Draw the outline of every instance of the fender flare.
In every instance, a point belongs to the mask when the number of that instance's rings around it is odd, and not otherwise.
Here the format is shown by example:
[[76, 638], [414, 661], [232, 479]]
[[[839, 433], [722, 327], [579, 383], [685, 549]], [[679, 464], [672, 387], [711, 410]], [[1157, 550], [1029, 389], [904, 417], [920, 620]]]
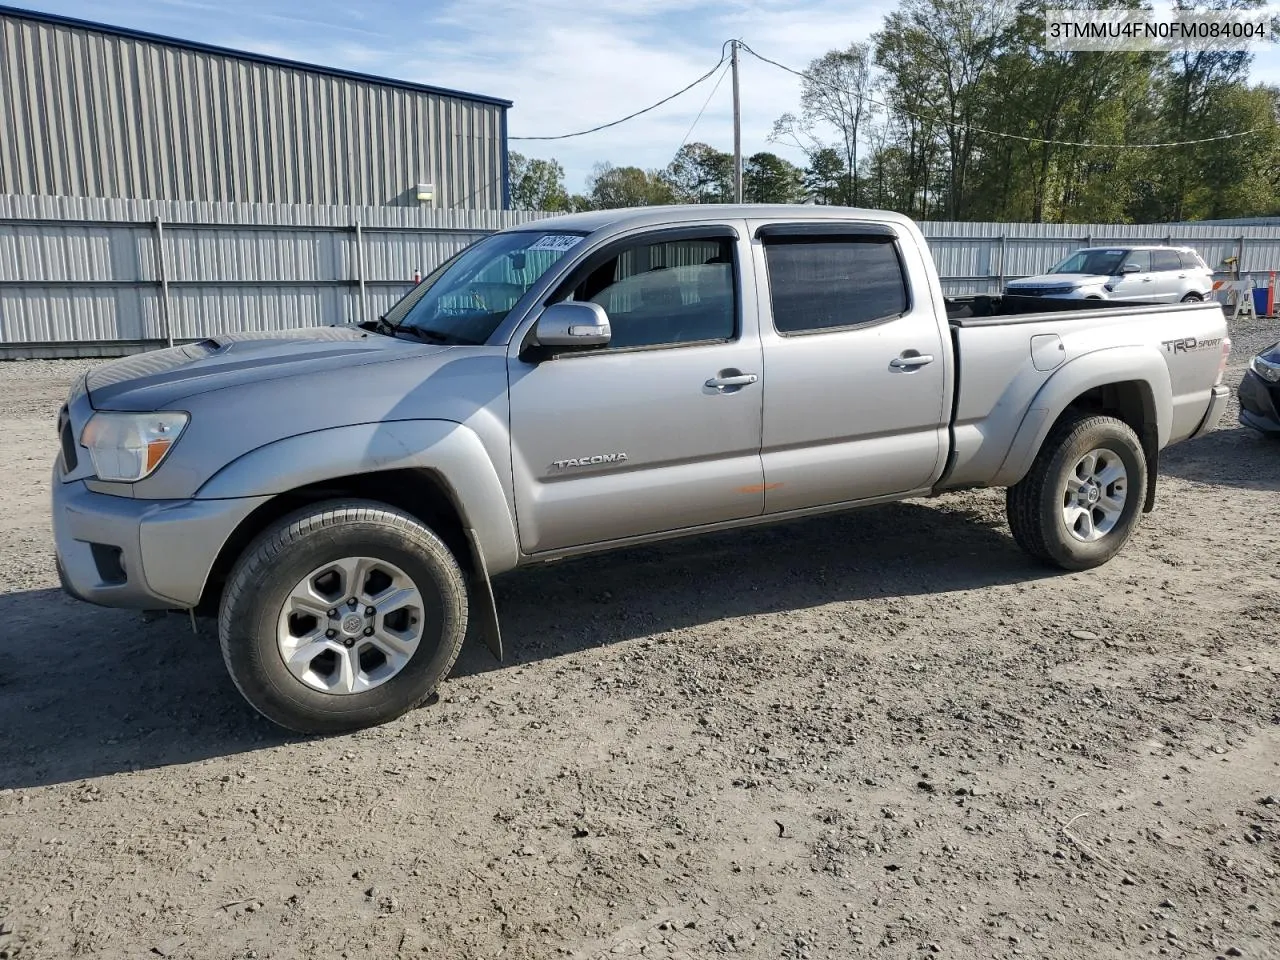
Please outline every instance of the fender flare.
[[445, 420], [403, 420], [336, 427], [280, 439], [248, 452], [227, 465], [202, 485], [193, 499], [202, 500], [273, 497], [307, 485], [339, 477], [401, 469], [430, 469], [442, 483], [457, 512], [471, 552], [473, 593], [481, 632], [489, 649], [501, 660], [502, 646], [490, 576], [516, 567], [520, 554], [514, 518], [497, 471], [477, 433], [462, 424]]
[[1145, 388], [1144, 404], [1155, 423], [1144, 423], [1138, 433], [1148, 454], [1153, 486], [1156, 454], [1168, 444], [1172, 421], [1172, 387], [1167, 367], [1163, 359], [1155, 349], [1147, 346], [1123, 346], [1092, 351], [1066, 363], [1045, 382], [1032, 400], [1001, 466], [992, 482], [994, 486], [1011, 486], [1026, 475], [1054, 424], [1071, 403], [1090, 389], [1123, 382], [1137, 382]]

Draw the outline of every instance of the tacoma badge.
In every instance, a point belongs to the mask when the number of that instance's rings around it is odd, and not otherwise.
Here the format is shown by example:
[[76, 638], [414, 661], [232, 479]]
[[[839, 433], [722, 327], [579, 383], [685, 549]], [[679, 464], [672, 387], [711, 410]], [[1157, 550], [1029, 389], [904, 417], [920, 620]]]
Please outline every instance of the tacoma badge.
[[579, 457], [553, 461], [552, 466], [557, 469], [561, 469], [607, 463], [616, 463], [628, 461], [628, 455], [624, 452]]

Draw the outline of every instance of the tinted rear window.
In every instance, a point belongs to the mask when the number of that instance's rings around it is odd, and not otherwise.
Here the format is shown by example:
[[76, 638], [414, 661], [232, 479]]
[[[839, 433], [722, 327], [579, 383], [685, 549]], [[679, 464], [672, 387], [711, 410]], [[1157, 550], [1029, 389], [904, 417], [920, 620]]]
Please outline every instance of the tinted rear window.
[[1166, 250], [1152, 251], [1152, 269], [1156, 271], [1176, 271], [1182, 269], [1181, 261], [1176, 251]]
[[1130, 251], [1125, 258], [1124, 265], [1137, 265], [1139, 272], [1149, 272], [1151, 269], [1151, 255], [1149, 251], [1142, 250], [1140, 251]]
[[904, 313], [908, 305], [908, 292], [904, 273], [894, 242], [884, 237], [783, 238], [769, 238], [765, 245], [774, 326], [780, 334], [794, 334], [867, 324]]

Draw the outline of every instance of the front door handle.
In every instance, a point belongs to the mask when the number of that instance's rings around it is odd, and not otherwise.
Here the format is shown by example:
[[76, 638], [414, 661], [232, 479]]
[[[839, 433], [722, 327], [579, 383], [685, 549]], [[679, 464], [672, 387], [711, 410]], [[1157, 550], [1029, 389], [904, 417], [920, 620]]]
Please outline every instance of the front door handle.
[[743, 386], [755, 383], [758, 379], [757, 374], [738, 374], [740, 375], [722, 376], [714, 377], [706, 381], [705, 386], [708, 388], [722, 390], [727, 387]]
[[890, 366], [896, 368], [913, 369], [931, 363], [935, 358], [931, 355], [917, 355], [901, 356], [895, 358], [890, 361]]

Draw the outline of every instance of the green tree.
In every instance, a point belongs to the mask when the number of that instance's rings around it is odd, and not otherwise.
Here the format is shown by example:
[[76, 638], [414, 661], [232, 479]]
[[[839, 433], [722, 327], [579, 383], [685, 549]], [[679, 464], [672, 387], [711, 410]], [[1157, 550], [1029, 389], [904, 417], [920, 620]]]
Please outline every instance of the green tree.
[[[859, 204], [859, 145], [864, 126], [879, 109], [870, 99], [874, 86], [872, 51], [868, 43], [852, 43], [845, 49], [829, 51], [809, 64], [802, 80], [800, 115], [785, 114], [775, 122], [772, 140], [787, 139], [803, 149], [810, 160], [819, 150], [834, 149], [843, 162], [849, 203]], [[835, 146], [827, 144], [823, 135], [829, 131], [835, 134]]]
[[[976, 122], [985, 129], [1014, 135], [1002, 137], [979, 132], [969, 170], [971, 193], [967, 213], [974, 218], [1044, 221], [1123, 219], [1135, 186], [1132, 158], [1124, 150], [1074, 147], [1070, 143], [1121, 143], [1151, 136], [1150, 74], [1160, 57], [1150, 54], [1116, 52], [1058, 52], [1045, 49], [1044, 22], [1047, 0], [1022, 0], [1003, 34], [987, 85], [989, 94]], [[1109, 181], [1105, 190], [1095, 189], [1104, 179]]]
[[[1155, 73], [1161, 140], [1181, 142], [1204, 139], [1254, 127], [1257, 122], [1274, 129], [1276, 117], [1266, 108], [1267, 94], [1249, 94], [1248, 73], [1253, 57], [1245, 51], [1201, 51], [1174, 52]], [[1150, 201], [1138, 211], [1147, 220], [1176, 220], [1232, 215], [1212, 212], [1236, 207], [1221, 192], [1239, 196], [1232, 188], [1237, 183], [1252, 179], [1250, 150], [1256, 157], [1262, 141], [1248, 138], [1167, 149], [1150, 158], [1155, 169]], [[1264, 0], [1210, 0], [1209, 4], [1177, 0], [1175, 6], [1182, 10], [1247, 10], [1261, 7]], [[1266, 203], [1260, 195], [1255, 202]]]
[[683, 145], [664, 172], [663, 177], [678, 202], [687, 203], [727, 203], [733, 200], [733, 156], [703, 143], [696, 142]]
[[809, 163], [803, 174], [803, 183], [808, 195], [815, 203], [827, 205], [849, 205], [852, 200], [852, 184], [848, 175], [842, 158], [836, 149], [828, 147], [818, 149], [809, 157]]
[[[982, 137], [978, 129], [992, 92], [991, 75], [1013, 11], [1009, 0], [903, 0], [898, 10], [886, 16], [883, 30], [873, 36], [876, 64], [884, 70], [900, 110], [912, 109], [914, 125], [922, 115], [931, 118], [925, 136], [940, 135], [946, 150], [944, 157], [947, 175], [945, 213], [950, 220], [966, 216], [970, 173]], [[913, 155], [919, 149], [922, 162], [928, 155], [923, 143], [912, 143]]]
[[558, 161], [527, 157], [514, 151], [508, 153], [511, 204], [513, 208], [519, 210], [554, 211], [566, 211], [570, 209], [569, 197], [564, 182], [564, 169]]
[[754, 203], [797, 203], [803, 201], [806, 195], [803, 171], [795, 165], [771, 152], [757, 152], [745, 161], [743, 169], [743, 201]]
[[635, 166], [616, 167], [608, 162], [597, 163], [588, 179], [588, 186], [592, 208], [601, 209], [667, 204], [675, 202], [674, 193], [660, 171], [646, 171]]

